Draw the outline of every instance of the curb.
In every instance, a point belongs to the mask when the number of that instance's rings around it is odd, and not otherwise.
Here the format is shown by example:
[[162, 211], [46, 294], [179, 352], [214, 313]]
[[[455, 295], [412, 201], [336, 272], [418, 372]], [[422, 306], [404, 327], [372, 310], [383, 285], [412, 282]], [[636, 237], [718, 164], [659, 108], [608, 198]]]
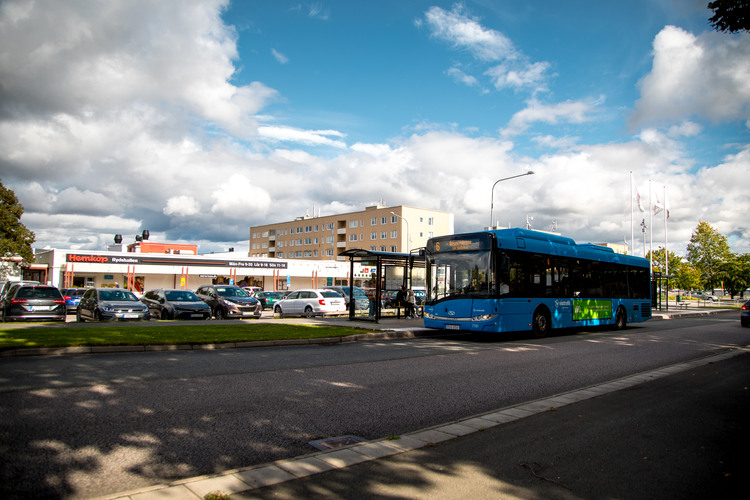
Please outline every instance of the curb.
[[249, 467], [231, 470], [218, 474], [200, 476], [101, 497], [97, 500], [154, 500], [168, 498], [202, 499], [207, 493], [219, 491], [225, 494], [246, 493], [255, 489], [307, 477], [324, 472], [396, 455], [461, 437], [493, 427], [613, 392], [670, 375], [744, 354], [750, 350], [746, 348], [727, 350], [727, 352], [672, 365], [575, 390], [477, 415], [413, 432], [395, 439], [384, 438], [351, 445], [333, 450], [320, 451], [297, 457]]

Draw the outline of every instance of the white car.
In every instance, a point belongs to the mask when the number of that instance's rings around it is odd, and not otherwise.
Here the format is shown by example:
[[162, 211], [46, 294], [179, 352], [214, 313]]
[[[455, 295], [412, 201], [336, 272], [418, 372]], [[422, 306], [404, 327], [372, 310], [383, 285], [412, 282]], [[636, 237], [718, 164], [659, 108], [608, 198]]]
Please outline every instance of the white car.
[[274, 313], [281, 317], [293, 315], [299, 315], [307, 317], [322, 316], [328, 314], [342, 313], [346, 311], [345, 299], [338, 293], [332, 290], [320, 289], [304, 289], [291, 292], [286, 298], [278, 302], [274, 306]]

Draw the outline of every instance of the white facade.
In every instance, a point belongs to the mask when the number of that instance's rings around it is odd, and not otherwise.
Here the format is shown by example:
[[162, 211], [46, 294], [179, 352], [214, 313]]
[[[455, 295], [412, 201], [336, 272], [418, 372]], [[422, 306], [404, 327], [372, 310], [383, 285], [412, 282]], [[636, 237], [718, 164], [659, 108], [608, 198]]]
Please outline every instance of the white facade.
[[[138, 292], [155, 288], [182, 288], [194, 290], [202, 285], [220, 282], [260, 286], [266, 290], [278, 290], [324, 286], [349, 282], [350, 262], [274, 259], [242, 256], [236, 253], [229, 253], [205, 255], [177, 255], [107, 251], [86, 251], [54, 249], [36, 251], [36, 263], [48, 265], [48, 281], [58, 288], [100, 286], [128, 288]], [[360, 273], [359, 265], [355, 264], [355, 275]]]

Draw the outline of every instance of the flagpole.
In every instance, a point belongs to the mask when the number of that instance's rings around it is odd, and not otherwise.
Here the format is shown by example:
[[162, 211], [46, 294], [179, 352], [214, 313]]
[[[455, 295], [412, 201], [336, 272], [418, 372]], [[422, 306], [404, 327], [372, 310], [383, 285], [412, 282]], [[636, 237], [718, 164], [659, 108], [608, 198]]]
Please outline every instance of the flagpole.
[[[664, 249], [665, 257], [665, 274], [668, 283], [669, 270], [668, 249], [668, 233], [667, 229], [668, 213], [668, 208], [666, 194], [666, 185], [663, 185], [663, 200], [664, 222], [664, 231], [665, 245]], [[667, 311], [669, 306], [669, 286], [667, 286], [666, 293], [666, 297]]]
[[650, 269], [650, 273], [653, 279], [653, 214], [652, 191], [652, 181], [653, 180], [649, 179], [649, 215], [650, 219], [649, 226], [649, 253]]
[[633, 199], [634, 201], [633, 185], [634, 183], [632, 169], [630, 172], [630, 201], [631, 209], [630, 218], [631, 240], [631, 249], [629, 253], [632, 255], [634, 254], [634, 206]]

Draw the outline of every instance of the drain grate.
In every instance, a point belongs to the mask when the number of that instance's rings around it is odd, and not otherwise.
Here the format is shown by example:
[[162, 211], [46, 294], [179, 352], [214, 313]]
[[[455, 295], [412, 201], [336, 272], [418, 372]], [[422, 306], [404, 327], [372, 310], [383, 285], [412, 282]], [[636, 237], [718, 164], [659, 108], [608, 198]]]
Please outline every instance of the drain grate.
[[312, 441], [308, 443], [319, 450], [328, 450], [343, 447], [367, 441], [365, 439], [357, 436], [349, 435], [340, 436]]

